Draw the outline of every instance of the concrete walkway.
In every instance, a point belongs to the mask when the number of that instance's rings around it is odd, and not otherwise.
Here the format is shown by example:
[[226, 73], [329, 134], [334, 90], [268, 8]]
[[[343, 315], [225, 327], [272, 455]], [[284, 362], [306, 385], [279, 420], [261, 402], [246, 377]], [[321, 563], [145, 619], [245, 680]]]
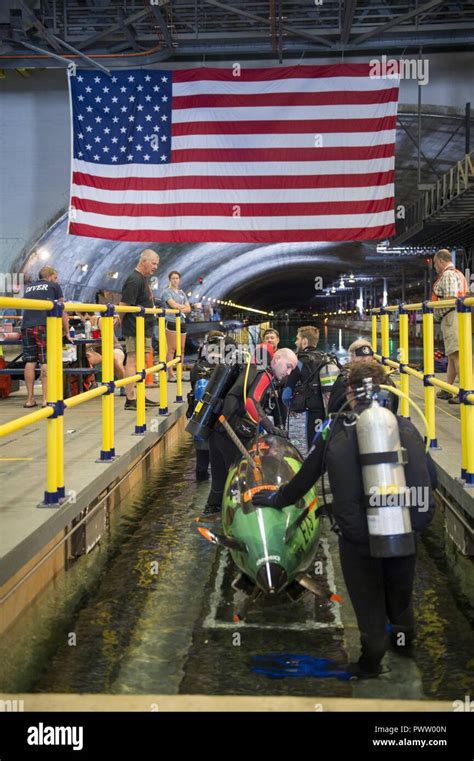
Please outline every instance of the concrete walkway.
[[[0, 586], [55, 535], [67, 525], [111, 483], [123, 474], [134, 460], [153, 445], [184, 412], [187, 404], [175, 402], [177, 384], [168, 384], [168, 416], [160, 416], [156, 407], [146, 411], [147, 431], [143, 437], [134, 435], [136, 412], [124, 409], [125, 398], [115, 395], [115, 448], [118, 458], [111, 463], [97, 463], [101, 447], [101, 399], [96, 399], [65, 412], [64, 433], [65, 486], [67, 501], [59, 507], [39, 508], [46, 486], [47, 453], [46, 448], [46, 422], [40, 422], [0, 439], [0, 478], [1, 486], [0, 509]], [[30, 411], [23, 408], [25, 393], [23, 386], [19, 391], [0, 403], [0, 425]], [[158, 402], [159, 389], [146, 387], [146, 396]], [[190, 385], [183, 382], [183, 399], [187, 394]]]
[[[453, 405], [448, 402], [435, 398], [436, 413], [435, 419], [438, 448], [431, 449], [430, 453], [437, 467], [439, 482], [469, 515], [474, 518], [474, 487], [465, 485], [459, 480], [461, 475], [461, 442], [460, 405]], [[424, 411], [424, 387], [422, 381], [410, 375], [410, 396], [419, 407]], [[425, 434], [424, 423], [413, 408], [410, 413], [413, 422], [424, 437]], [[437, 373], [436, 377], [440, 380], [447, 382], [446, 374]], [[474, 447], [474, 430], [470, 432], [472, 440], [470, 448]], [[392, 376], [397, 382], [400, 378], [397, 372]]]

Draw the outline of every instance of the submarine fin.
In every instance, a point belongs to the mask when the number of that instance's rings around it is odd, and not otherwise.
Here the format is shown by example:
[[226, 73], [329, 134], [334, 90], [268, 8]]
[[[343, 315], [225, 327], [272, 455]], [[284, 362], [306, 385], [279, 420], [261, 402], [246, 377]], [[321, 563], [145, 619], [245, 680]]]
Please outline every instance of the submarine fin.
[[228, 537], [222, 535], [212, 531], [208, 528], [198, 527], [199, 533], [210, 542], [223, 546], [230, 550], [242, 552], [246, 552], [247, 548], [245, 544], [235, 539]]
[[317, 505], [317, 499], [314, 499], [301, 513], [297, 518], [287, 529], [285, 535], [285, 544], [288, 544], [293, 538], [296, 531], [301, 524], [310, 512], [314, 510]]
[[328, 597], [322, 585], [316, 581], [313, 577], [308, 574], [301, 574], [296, 577], [296, 581], [303, 587], [308, 590], [314, 595], [318, 597], [324, 597], [331, 602], [342, 603], [342, 598], [336, 594], [332, 594]]

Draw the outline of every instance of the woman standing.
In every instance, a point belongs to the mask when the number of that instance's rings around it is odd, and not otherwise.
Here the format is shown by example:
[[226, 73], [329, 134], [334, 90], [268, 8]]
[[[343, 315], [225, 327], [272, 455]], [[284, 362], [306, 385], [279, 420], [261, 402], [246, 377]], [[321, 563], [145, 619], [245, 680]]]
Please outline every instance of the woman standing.
[[[191, 307], [184, 291], [179, 288], [181, 275], [178, 271], [172, 271], [168, 274], [169, 280], [169, 285], [163, 292], [161, 296], [164, 308], [176, 309], [180, 310], [180, 317], [191, 312]], [[176, 351], [176, 319], [177, 315], [169, 313], [166, 317], [167, 363], [174, 359]], [[180, 355], [184, 360], [184, 354], [186, 338], [186, 324], [182, 319], [181, 324], [181, 346]], [[168, 368], [168, 380], [172, 382], [176, 381], [175, 372], [175, 366]]]

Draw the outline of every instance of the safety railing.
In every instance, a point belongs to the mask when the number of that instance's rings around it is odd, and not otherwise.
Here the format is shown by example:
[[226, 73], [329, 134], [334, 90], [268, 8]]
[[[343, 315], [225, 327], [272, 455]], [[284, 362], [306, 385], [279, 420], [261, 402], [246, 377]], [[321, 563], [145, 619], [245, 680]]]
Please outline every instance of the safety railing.
[[[472, 319], [471, 310], [474, 305], [474, 297], [468, 297], [410, 304], [404, 303], [372, 310], [372, 345], [376, 359], [383, 364], [400, 372], [400, 391], [409, 396], [410, 384], [410, 376], [417, 378], [423, 382], [424, 390], [424, 412], [427, 422], [427, 437], [430, 448], [437, 448], [436, 421], [435, 388], [447, 391], [454, 395], [458, 395], [460, 400], [461, 456], [461, 478], [467, 486], [474, 486], [474, 396], [472, 342]], [[434, 364], [434, 311], [447, 308], [456, 309], [459, 337], [459, 387], [436, 378]], [[423, 367], [423, 372], [409, 367], [408, 313], [422, 311]], [[399, 326], [399, 346], [397, 360], [390, 356], [390, 314], [398, 316]], [[409, 417], [408, 400], [402, 397], [400, 412], [402, 416]], [[378, 349], [378, 320], [380, 316], [381, 354], [377, 353]]]
[[[159, 404], [158, 413], [163, 416], [168, 414], [167, 368], [176, 367], [176, 402], [183, 402], [182, 387], [181, 319], [177, 310], [128, 306], [102, 305], [73, 302], [62, 303], [58, 301], [0, 297], [0, 308], [9, 308], [48, 311], [46, 331], [47, 385], [47, 403], [45, 407], [0, 425], [0, 438], [47, 419], [47, 474], [44, 501], [39, 506], [59, 506], [66, 497], [64, 478], [64, 411], [75, 407], [102, 396], [102, 446], [97, 462], [108, 463], [115, 459], [114, 426], [114, 390], [136, 382], [136, 418], [134, 435], [144, 435], [146, 431], [145, 398], [145, 378], [152, 373], [159, 372]], [[62, 319], [63, 312], [77, 312], [101, 312], [102, 372], [101, 385], [66, 399], [63, 398]], [[136, 374], [114, 381], [114, 314], [133, 313], [136, 317]], [[158, 320], [159, 346], [159, 363], [146, 367], [145, 354], [145, 315], [155, 315]], [[176, 356], [172, 361], [166, 362], [167, 347], [165, 321], [165, 314], [176, 314]]]
[[418, 229], [425, 220], [443, 210], [451, 202], [462, 195], [472, 187], [474, 180], [474, 166], [471, 154], [465, 154], [464, 158], [458, 162], [410, 206], [406, 210], [404, 219], [397, 222], [397, 235], [403, 235], [412, 230]]

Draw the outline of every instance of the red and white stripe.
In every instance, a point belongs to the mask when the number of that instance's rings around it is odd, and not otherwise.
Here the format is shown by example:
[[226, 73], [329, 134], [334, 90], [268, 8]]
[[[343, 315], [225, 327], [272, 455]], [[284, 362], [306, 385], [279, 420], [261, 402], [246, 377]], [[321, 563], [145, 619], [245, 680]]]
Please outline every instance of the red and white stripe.
[[394, 157], [398, 86], [398, 78], [370, 78], [368, 64], [333, 65], [241, 70], [240, 77], [234, 77], [232, 70], [202, 68], [173, 72], [172, 151], [169, 165], [98, 165], [74, 159], [70, 206], [75, 210], [68, 230], [71, 234], [125, 241], [201, 242], [212, 241], [239, 242], [343, 241], [388, 238], [394, 234]]

